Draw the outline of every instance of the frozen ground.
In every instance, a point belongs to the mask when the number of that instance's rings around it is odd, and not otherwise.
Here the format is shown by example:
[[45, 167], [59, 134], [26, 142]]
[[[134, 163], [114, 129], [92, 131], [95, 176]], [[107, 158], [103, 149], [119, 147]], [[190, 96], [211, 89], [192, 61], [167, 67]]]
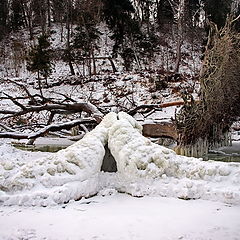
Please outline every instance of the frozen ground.
[[101, 240], [173, 240], [177, 239], [194, 240], [236, 240], [240, 239], [240, 206], [228, 205], [223, 203], [200, 200], [191, 200], [189, 201], [171, 198], [151, 197], [135, 198], [125, 194], [114, 193], [110, 196], [96, 196], [89, 199], [83, 199], [79, 201], [53, 207], [42, 208], [40, 207], [0, 207], [0, 240], [28, 240], [32, 239], [59, 240], [86, 240], [90, 239]]

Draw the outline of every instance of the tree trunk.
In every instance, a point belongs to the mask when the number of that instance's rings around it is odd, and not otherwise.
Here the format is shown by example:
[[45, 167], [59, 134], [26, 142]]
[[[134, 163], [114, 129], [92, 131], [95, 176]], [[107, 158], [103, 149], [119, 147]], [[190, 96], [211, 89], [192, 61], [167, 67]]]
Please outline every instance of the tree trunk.
[[70, 45], [70, 31], [71, 33], [70, 24], [70, 8], [71, 0], [68, 0], [68, 5], [67, 20], [66, 24], [67, 30], [67, 54], [68, 62], [71, 74], [71, 75], [75, 75], [75, 72], [73, 67], [72, 60]]
[[47, 7], [48, 21], [48, 26], [50, 29], [51, 25], [51, 7], [50, 0], [47, 0]]
[[26, 20], [29, 32], [30, 38], [30, 40], [33, 40], [33, 33], [32, 18], [32, 6], [30, 1], [29, 6], [23, 2], [22, 3], [22, 4], [24, 11], [26, 15]]
[[93, 75], [96, 75], [97, 73], [96, 65], [96, 61], [94, 57], [94, 51], [92, 48], [92, 52], [93, 66]]
[[182, 41], [182, 37], [180, 36], [178, 36], [177, 44], [176, 55], [176, 60], [175, 64], [174, 73], [178, 73], [179, 71], [180, 64], [181, 60], [181, 51]]
[[71, 75], [75, 75], [75, 73], [73, 65], [71, 60], [68, 61], [70, 62], [68, 62], [71, 74]]
[[183, 39], [183, 32], [185, 13], [186, 4], [186, 0], [180, 0], [178, 12], [178, 23], [177, 28], [178, 26], [177, 39], [177, 43], [176, 56], [176, 60], [175, 64], [174, 73], [180, 72], [179, 71], [179, 70], [181, 59], [181, 50]]
[[113, 72], [117, 72], [117, 70], [113, 61], [111, 57], [109, 57], [109, 59]]

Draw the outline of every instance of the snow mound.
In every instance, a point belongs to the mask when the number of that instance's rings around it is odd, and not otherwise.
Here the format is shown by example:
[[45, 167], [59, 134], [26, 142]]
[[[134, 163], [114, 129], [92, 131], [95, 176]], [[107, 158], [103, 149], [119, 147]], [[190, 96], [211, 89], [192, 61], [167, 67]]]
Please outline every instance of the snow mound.
[[[205, 162], [200, 159], [179, 156], [173, 151], [153, 143], [141, 135], [142, 127], [134, 118], [122, 112], [118, 114], [110, 113], [105, 116], [101, 123], [81, 140], [65, 149], [28, 163], [22, 159], [11, 161], [6, 159], [0, 162], [0, 202], [4, 205], [44, 206], [64, 203], [69, 201], [91, 196], [98, 193], [102, 195], [114, 194], [115, 191], [125, 192], [135, 196], [153, 195], [175, 197], [186, 199], [206, 199], [240, 204], [240, 163], [224, 163], [211, 161]], [[118, 173], [108, 173], [100, 172], [105, 152], [104, 146], [107, 144], [117, 164]], [[0, 146], [0, 154], [4, 155]], [[9, 151], [16, 151], [10, 147]], [[9, 158], [13, 154], [9, 152]]]
[[78, 199], [84, 196], [89, 196], [95, 194], [98, 190], [98, 174], [100, 171], [105, 151], [104, 147], [107, 142], [108, 136], [108, 129], [116, 119], [116, 114], [110, 112], [96, 128], [89, 133], [81, 140], [72, 145], [67, 148], [43, 158], [19, 166], [9, 163], [0, 163], [0, 201], [7, 205], [11, 205], [15, 204], [22, 205], [45, 205], [68, 202], [71, 199]]
[[240, 203], [240, 164], [236, 163], [227, 163], [210, 161], [206, 162], [196, 158], [191, 158], [177, 155], [174, 151], [153, 143], [141, 135], [141, 128], [135, 120], [125, 113], [118, 113], [119, 120], [113, 124], [109, 131], [108, 146], [117, 163], [118, 175], [118, 189], [136, 196], [141, 196], [151, 194], [155, 194], [165, 196], [174, 196], [185, 199], [194, 199], [199, 198], [217, 200], [232, 203], [230, 202]]

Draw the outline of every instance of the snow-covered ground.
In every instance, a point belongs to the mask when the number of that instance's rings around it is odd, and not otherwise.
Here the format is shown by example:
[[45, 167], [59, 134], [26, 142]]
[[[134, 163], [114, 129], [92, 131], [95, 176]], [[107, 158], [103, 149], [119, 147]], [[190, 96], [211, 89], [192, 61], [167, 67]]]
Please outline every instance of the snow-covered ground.
[[0, 240], [28, 240], [32, 239], [43, 240], [88, 240], [92, 239], [99, 240], [176, 240], [180, 239], [191, 240], [236, 240], [240, 239], [240, 206], [236, 206], [215, 202], [199, 200], [193, 200], [187, 201], [173, 198], [151, 197], [135, 198], [125, 194], [114, 193], [110, 196], [96, 196], [89, 199], [85, 199], [75, 202], [71, 202], [65, 205], [44, 208], [34, 207], [0, 207]]

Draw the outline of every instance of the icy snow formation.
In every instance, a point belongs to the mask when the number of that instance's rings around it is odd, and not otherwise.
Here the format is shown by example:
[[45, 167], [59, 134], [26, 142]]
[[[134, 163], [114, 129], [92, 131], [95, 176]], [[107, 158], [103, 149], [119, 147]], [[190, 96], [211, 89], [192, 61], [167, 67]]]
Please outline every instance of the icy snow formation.
[[110, 112], [94, 130], [89, 133], [81, 140], [67, 148], [51, 155], [23, 165], [19, 164], [12, 165], [8, 162], [0, 162], [0, 201], [7, 205], [17, 204], [22, 205], [45, 205], [68, 202], [71, 199], [77, 199], [83, 196], [89, 196], [95, 194], [98, 188], [98, 174], [100, 171], [102, 162], [105, 152], [104, 145], [106, 144], [108, 137], [108, 129], [116, 119], [116, 115]]
[[117, 185], [119, 190], [138, 196], [142, 196], [146, 194], [154, 194], [166, 196], [173, 196], [185, 199], [199, 198], [216, 200], [220, 200], [226, 202], [236, 202], [240, 203], [240, 164], [236, 163], [227, 163], [210, 161], [205, 162], [200, 159], [186, 157], [177, 155], [171, 150], [153, 143], [141, 135], [141, 126], [130, 116], [125, 113], [118, 113], [119, 120], [115, 122], [109, 130], [108, 146], [117, 163], [118, 173], [118, 180], [123, 183]]
[[[117, 190], [128, 193], [134, 196], [152, 195], [171, 196], [186, 199], [196, 199], [198, 198], [221, 201], [229, 203], [240, 203], [240, 164], [236, 163], [223, 163], [210, 161], [205, 162], [198, 159], [179, 156], [173, 151], [153, 143], [141, 134], [142, 126], [130, 116], [125, 113], [109, 113], [103, 120], [94, 130], [89, 133], [81, 140], [66, 149], [42, 158], [34, 162], [13, 164], [7, 160], [0, 163], [0, 201], [5, 205], [40, 205], [44, 206], [54, 204], [63, 203], [73, 199], [90, 196], [98, 193], [103, 195], [110, 194]], [[118, 173], [101, 173], [100, 170], [105, 152], [104, 147], [106, 143], [115, 159], [117, 164]]]

